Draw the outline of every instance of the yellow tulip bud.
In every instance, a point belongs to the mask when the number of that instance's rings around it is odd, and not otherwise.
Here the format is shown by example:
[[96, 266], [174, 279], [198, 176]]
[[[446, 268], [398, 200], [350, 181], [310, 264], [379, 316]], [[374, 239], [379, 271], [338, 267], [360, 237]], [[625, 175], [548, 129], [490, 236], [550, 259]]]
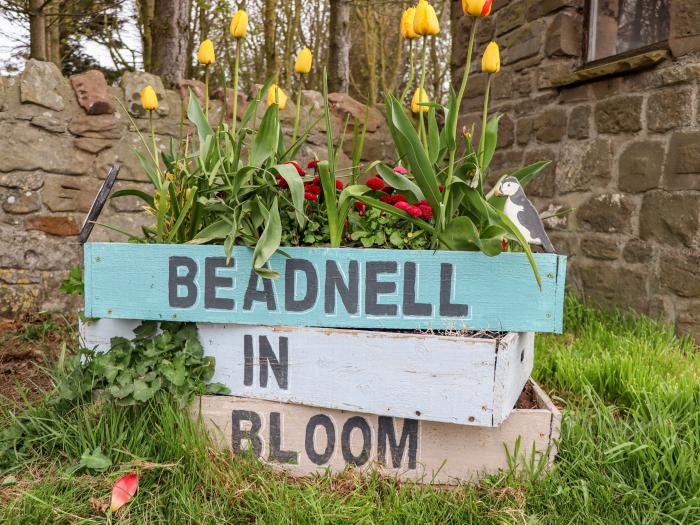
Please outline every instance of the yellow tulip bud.
[[215, 60], [214, 46], [211, 40], [207, 39], [202, 42], [199, 47], [198, 54], [198, 62], [203, 65], [214, 64]]
[[425, 0], [419, 0], [414, 17], [414, 31], [417, 35], [422, 36], [437, 35], [439, 32], [439, 24], [437, 16], [433, 7]]
[[497, 73], [500, 69], [500, 60], [499, 47], [497, 43], [492, 41], [487, 45], [486, 49], [482, 58], [482, 72], [492, 74]]
[[491, 11], [493, 0], [461, 0], [463, 12], [467, 15], [477, 17], [488, 16]]
[[288, 98], [287, 96], [281, 88], [275, 84], [272, 84], [269, 89], [267, 95], [267, 102], [268, 106], [274, 104], [278, 104], [280, 110], [283, 110], [286, 106]]
[[311, 52], [309, 48], [305, 47], [299, 53], [296, 59], [295, 66], [295, 71], [300, 74], [306, 74], [310, 72], [311, 68], [312, 60], [312, 56]]
[[237, 10], [232, 18], [230, 26], [230, 34], [235, 38], [245, 38], [248, 28], [248, 16], [245, 10]]
[[147, 85], [140, 93], [141, 103], [143, 108], [150, 111], [158, 109], [158, 99], [155, 91], [151, 85]]
[[402, 38], [409, 40], [414, 39], [419, 37], [414, 30], [414, 20], [416, 9], [412, 7], [405, 10], [402, 16], [400, 25]]
[[420, 105], [418, 104], [427, 103], [430, 101], [427, 92], [422, 88], [417, 88], [414, 93], [411, 103], [411, 109], [413, 113], [417, 113], [422, 112], [424, 113], [429, 111], [429, 107]]

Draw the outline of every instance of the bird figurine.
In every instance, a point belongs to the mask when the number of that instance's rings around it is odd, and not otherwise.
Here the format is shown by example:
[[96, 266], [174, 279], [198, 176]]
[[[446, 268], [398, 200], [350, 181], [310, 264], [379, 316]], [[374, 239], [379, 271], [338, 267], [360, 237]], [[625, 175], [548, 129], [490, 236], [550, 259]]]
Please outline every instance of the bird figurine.
[[536, 209], [527, 197], [520, 183], [516, 177], [508, 176], [501, 181], [496, 192], [496, 196], [505, 196], [506, 200], [503, 212], [515, 225], [529, 244], [539, 245], [543, 247], [544, 251], [550, 253], [555, 253], [555, 250], [546, 232], [542, 221]]

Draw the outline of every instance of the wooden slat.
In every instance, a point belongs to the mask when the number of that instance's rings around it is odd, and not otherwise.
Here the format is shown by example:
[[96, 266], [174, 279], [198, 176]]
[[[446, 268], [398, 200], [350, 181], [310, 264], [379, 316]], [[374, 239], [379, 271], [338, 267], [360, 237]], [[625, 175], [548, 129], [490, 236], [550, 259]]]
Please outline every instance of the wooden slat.
[[[290, 258], [276, 253], [269, 266], [283, 275], [274, 281], [258, 279], [251, 269], [252, 248], [235, 247], [231, 267], [215, 268], [216, 264], [223, 264], [224, 250], [219, 246], [121, 244], [117, 243], [92, 243], [85, 245], [85, 314], [91, 317], [168, 320], [265, 325], [417, 329], [456, 329], [561, 332], [566, 257], [552, 254], [535, 254], [543, 284], [540, 290], [525, 254], [505, 253], [492, 258], [476, 252], [423, 251], [331, 248], [283, 248]], [[341, 296], [338, 287], [348, 286], [351, 292]], [[191, 271], [193, 279], [184, 277]]]
[[234, 452], [250, 450], [275, 467], [288, 471], [291, 475], [300, 476], [323, 472], [328, 469], [336, 473], [350, 466], [366, 471], [376, 469], [387, 475], [423, 483], [454, 484], [461, 480], [473, 480], [509, 467], [506, 450], [513, 454], [518, 436], [520, 441], [519, 464], [529, 459], [534, 444], [536, 457], [546, 454], [553, 458], [556, 450], [553, 438], [558, 431], [558, 411], [538, 388], [542, 409], [515, 410], [498, 428], [472, 427], [308, 407], [292, 404], [228, 396], [204, 396], [193, 404], [193, 416], [201, 415], [216, 443], [222, 447], [233, 448]]
[[[227, 385], [233, 395], [374, 414], [478, 426], [497, 426], [509, 415], [532, 369], [534, 334], [509, 333], [499, 342], [493, 339], [341, 329], [228, 325], [201, 323], [199, 327], [199, 337], [206, 355], [216, 358], [215, 381]], [[84, 346], [106, 351], [113, 336], [131, 337], [136, 321], [104, 319], [81, 326]]]

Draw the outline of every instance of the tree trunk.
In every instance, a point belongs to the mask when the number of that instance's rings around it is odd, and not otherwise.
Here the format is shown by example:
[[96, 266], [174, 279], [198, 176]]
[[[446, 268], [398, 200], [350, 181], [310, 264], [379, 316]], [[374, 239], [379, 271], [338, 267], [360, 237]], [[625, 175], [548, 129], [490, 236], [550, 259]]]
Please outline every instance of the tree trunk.
[[328, 86], [330, 92], [342, 92], [347, 93], [349, 88], [349, 62], [350, 40], [349, 22], [350, 16], [350, 0], [330, 0], [330, 44], [328, 66]]
[[276, 51], [276, 38], [277, 16], [276, 8], [277, 6], [277, 0], [264, 0], [264, 49], [266, 68], [266, 79], [273, 78], [277, 81], [278, 59]]
[[153, 46], [151, 26], [154, 14], [154, 0], [138, 0], [139, 18], [141, 29], [143, 66], [145, 71], [151, 72], [152, 60], [152, 50]]
[[59, 15], [61, 2], [55, 1], [47, 6], [46, 13], [49, 17], [46, 24], [47, 28], [47, 33], [46, 37], [47, 43], [47, 47], [46, 56], [48, 60], [52, 62], [61, 70], [60, 27], [61, 29], [61, 21]]
[[166, 87], [172, 87], [180, 80], [184, 78], [187, 64], [190, 59], [187, 55], [187, 43], [189, 39], [189, 0], [155, 0], [154, 9], [154, 15], [151, 23], [152, 43], [152, 72], [160, 76]]
[[43, 10], [44, 0], [30, 0], [29, 5], [30, 29], [30, 58], [46, 61], [46, 20]]

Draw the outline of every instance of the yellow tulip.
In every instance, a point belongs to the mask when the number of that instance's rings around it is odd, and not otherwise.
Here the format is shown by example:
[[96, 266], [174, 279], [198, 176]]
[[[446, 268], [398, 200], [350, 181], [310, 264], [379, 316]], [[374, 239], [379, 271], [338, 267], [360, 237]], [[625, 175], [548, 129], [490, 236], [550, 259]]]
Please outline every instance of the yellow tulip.
[[198, 62], [203, 65], [212, 64], [215, 62], [214, 44], [211, 40], [207, 39], [202, 42], [199, 47], [198, 54]]
[[419, 0], [418, 4], [415, 11], [413, 28], [415, 33], [420, 36], [438, 35], [439, 31], [439, 24], [437, 16], [433, 7], [425, 0]]
[[158, 99], [155, 91], [151, 85], [147, 85], [140, 93], [141, 103], [143, 108], [150, 111], [158, 109]]
[[477, 17], [488, 16], [491, 11], [493, 0], [461, 0], [463, 12], [467, 15]]
[[286, 106], [288, 98], [287, 96], [281, 88], [275, 84], [272, 84], [268, 91], [267, 98], [267, 102], [268, 106], [274, 104], [278, 104], [280, 110], [283, 110]]
[[487, 45], [486, 49], [482, 58], [482, 72], [492, 74], [497, 73], [500, 69], [500, 58], [499, 47], [497, 43], [492, 41]]
[[429, 111], [429, 107], [418, 105], [423, 103], [427, 103], [430, 101], [427, 92], [422, 88], [417, 88], [414, 93], [411, 103], [411, 109], [413, 113], [417, 113], [421, 112], [424, 113]]
[[305, 74], [309, 73], [311, 69], [312, 59], [312, 55], [310, 49], [305, 47], [299, 53], [296, 59], [295, 66], [295, 71], [300, 74]]
[[245, 10], [240, 10], [236, 11], [231, 21], [230, 28], [230, 34], [235, 38], [245, 38], [248, 28], [248, 16]]
[[409, 40], [414, 39], [419, 37], [414, 30], [414, 20], [416, 9], [412, 7], [405, 10], [402, 16], [401, 21], [401, 34], [402, 38]]

